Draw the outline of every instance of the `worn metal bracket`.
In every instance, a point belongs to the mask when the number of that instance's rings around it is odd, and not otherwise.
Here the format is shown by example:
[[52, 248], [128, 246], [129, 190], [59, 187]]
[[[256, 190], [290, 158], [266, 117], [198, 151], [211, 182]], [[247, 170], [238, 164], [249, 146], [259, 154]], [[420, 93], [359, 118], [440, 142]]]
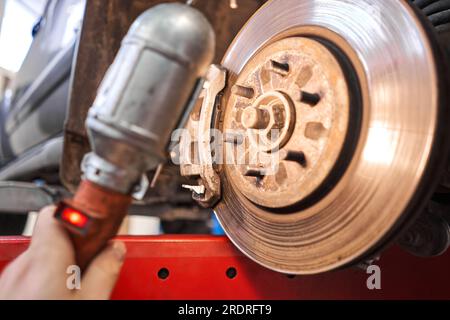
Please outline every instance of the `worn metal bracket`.
[[[180, 170], [182, 176], [198, 178], [199, 186], [184, 186], [193, 191], [193, 199], [205, 207], [211, 207], [221, 198], [221, 183], [218, 171], [214, 164], [214, 153], [211, 147], [211, 139], [214, 135], [213, 131], [218, 108], [218, 97], [222, 92], [226, 86], [227, 70], [220, 66], [212, 64], [206, 76], [206, 80], [200, 97], [204, 99], [199, 111], [194, 109], [193, 113], [197, 112], [197, 116], [191, 115], [186, 127], [188, 134], [181, 137], [180, 154], [186, 157], [181, 156]], [[189, 141], [184, 140], [189, 138]]]

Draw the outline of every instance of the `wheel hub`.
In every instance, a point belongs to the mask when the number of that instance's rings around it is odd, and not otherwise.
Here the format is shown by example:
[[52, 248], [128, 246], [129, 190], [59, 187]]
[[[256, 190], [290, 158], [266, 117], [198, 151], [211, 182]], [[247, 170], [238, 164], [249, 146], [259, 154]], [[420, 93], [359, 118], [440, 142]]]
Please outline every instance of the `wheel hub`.
[[[332, 171], [342, 151], [348, 130], [350, 107], [349, 88], [342, 68], [338, 59], [325, 45], [316, 40], [303, 37], [291, 37], [277, 41], [266, 47], [249, 61], [236, 80], [226, 107], [223, 128], [224, 132], [235, 130], [244, 132], [246, 139], [238, 156], [234, 159], [235, 163], [226, 167], [232, 184], [255, 204], [270, 208], [282, 208], [297, 204], [319, 189]], [[228, 148], [235, 154], [236, 150]]]

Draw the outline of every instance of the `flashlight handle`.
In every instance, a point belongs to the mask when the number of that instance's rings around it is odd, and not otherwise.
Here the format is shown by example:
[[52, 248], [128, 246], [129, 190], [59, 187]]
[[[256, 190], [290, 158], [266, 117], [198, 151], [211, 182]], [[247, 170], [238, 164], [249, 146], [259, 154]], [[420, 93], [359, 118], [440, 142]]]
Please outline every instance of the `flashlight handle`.
[[[127, 214], [127, 210], [132, 200], [131, 196], [115, 192], [104, 188], [86, 180], [83, 180], [73, 199], [64, 200], [60, 204], [54, 216], [65, 226], [69, 233], [75, 250], [76, 263], [82, 270], [86, 269], [92, 260], [108, 243], [117, 233], [121, 225], [123, 220]], [[82, 215], [82, 221], [86, 221], [84, 225], [75, 225], [69, 218], [65, 216], [66, 209], [70, 212], [75, 212]]]

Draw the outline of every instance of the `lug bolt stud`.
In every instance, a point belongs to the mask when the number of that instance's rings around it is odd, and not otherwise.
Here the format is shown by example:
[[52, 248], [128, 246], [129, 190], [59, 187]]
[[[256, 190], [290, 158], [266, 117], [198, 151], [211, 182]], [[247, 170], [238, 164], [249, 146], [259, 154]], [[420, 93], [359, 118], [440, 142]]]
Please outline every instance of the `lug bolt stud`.
[[234, 85], [231, 90], [232, 94], [240, 96], [248, 99], [252, 99], [254, 97], [255, 93], [254, 89], [250, 87], [247, 87], [239, 85]]

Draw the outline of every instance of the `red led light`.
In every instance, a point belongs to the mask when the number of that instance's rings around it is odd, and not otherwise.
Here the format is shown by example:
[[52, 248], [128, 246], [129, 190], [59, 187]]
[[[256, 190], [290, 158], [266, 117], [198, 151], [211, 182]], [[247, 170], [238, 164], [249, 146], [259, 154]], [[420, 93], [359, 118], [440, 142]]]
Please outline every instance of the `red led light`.
[[62, 211], [61, 215], [61, 219], [69, 223], [74, 226], [78, 227], [79, 228], [84, 228], [86, 225], [88, 221], [88, 217], [76, 210], [71, 208], [66, 208]]

